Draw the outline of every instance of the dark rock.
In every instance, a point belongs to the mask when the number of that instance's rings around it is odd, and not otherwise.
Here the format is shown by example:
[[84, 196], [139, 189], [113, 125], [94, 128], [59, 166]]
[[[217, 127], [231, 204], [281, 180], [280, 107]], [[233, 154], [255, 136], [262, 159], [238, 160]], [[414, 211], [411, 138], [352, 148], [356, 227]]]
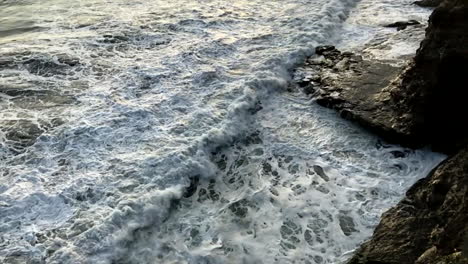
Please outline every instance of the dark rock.
[[315, 51], [317, 55], [322, 55], [326, 52], [328, 52], [336, 50], [335, 46], [327, 45], [325, 46], [320, 46], [316, 47]]
[[339, 58], [342, 55], [340, 51], [333, 46], [320, 46], [316, 47], [316, 54], [318, 55], [322, 55], [327, 59], [331, 60], [335, 60]]
[[420, 0], [422, 1], [417, 1], [413, 3], [415, 4], [422, 7], [436, 7], [440, 5], [441, 4], [443, 0]]
[[384, 26], [387, 27], [396, 27], [398, 31], [399, 30], [403, 30], [407, 28], [407, 26], [415, 25], [419, 25], [421, 23], [415, 20], [410, 20], [408, 21], [400, 21], [386, 25]]
[[[384, 214], [372, 238], [359, 249], [351, 260], [350, 264], [395, 264], [405, 263], [428, 264], [457, 264], [468, 263], [468, 131], [466, 99], [468, 95], [468, 0], [445, 0], [431, 15], [425, 38], [417, 52], [415, 59], [407, 69], [395, 67], [385, 62], [362, 60], [353, 60], [353, 55], [349, 55], [347, 61], [342, 53], [331, 47], [320, 48], [316, 55], [324, 55], [310, 60], [309, 67], [321, 77], [313, 95], [319, 104], [338, 110], [343, 117], [353, 120], [375, 132], [390, 142], [416, 147], [431, 144], [434, 150], [456, 155], [437, 167], [430, 175], [416, 183], [407, 193], [404, 200]], [[339, 223], [345, 233], [352, 230], [344, 217]], [[402, 152], [389, 152], [397, 159], [407, 154]], [[384, 144], [377, 143], [376, 148], [388, 148]], [[402, 170], [402, 165], [396, 165]]]
[[403, 69], [383, 62], [365, 60], [361, 57], [348, 52], [343, 53], [331, 47], [320, 49], [324, 59], [319, 64], [317, 59], [313, 60], [317, 62], [308, 66], [319, 76], [316, 79], [312, 95], [316, 98], [316, 102], [320, 105], [338, 110], [342, 117], [355, 121], [364, 126], [376, 132], [391, 142], [400, 142], [404, 141], [410, 144], [412, 140], [405, 140], [408, 135], [407, 127], [403, 126], [399, 126], [398, 117], [403, 115], [397, 109], [393, 109], [388, 103], [390, 99], [390, 93], [384, 89], [391, 85], [393, 80], [397, 78]]
[[455, 264], [468, 263], [468, 162], [468, 146], [455, 156], [449, 159], [437, 167], [430, 175], [416, 183], [407, 193], [405, 199], [384, 214], [380, 223], [377, 227], [371, 240], [367, 242], [358, 250], [356, 255], [350, 260], [350, 264], [378, 263], [383, 264], [411, 263], [422, 264]]
[[426, 143], [431, 143], [435, 150], [450, 153], [454, 153], [458, 149], [468, 143], [468, 122], [464, 121], [468, 115], [468, 110], [466, 106], [468, 75], [468, 0], [446, 0], [434, 11], [429, 20], [429, 26], [426, 32], [426, 36], [419, 49], [412, 65], [404, 74], [400, 84], [391, 90], [393, 105], [403, 113], [407, 113], [411, 118], [402, 119], [400, 123], [412, 126], [411, 133], [417, 139]]
[[309, 85], [310, 85], [311, 80], [306, 78], [305, 78], [301, 80], [296, 83], [302, 88], [307, 87]]
[[468, 2], [461, 0], [447, 0], [431, 14], [425, 40], [422, 43], [412, 64], [405, 69], [380, 61], [368, 61], [348, 53], [342, 53], [332, 46], [316, 47], [316, 53], [324, 56], [308, 59], [310, 68], [319, 76], [320, 82], [314, 82], [313, 95], [319, 104], [339, 111], [342, 117], [352, 120], [375, 132], [391, 143], [397, 143], [412, 147], [419, 147], [430, 144], [434, 150], [450, 154], [468, 143], [468, 122], [464, 121], [468, 115], [468, 108], [465, 101], [468, 96], [468, 51], [466, 47], [468, 36]]

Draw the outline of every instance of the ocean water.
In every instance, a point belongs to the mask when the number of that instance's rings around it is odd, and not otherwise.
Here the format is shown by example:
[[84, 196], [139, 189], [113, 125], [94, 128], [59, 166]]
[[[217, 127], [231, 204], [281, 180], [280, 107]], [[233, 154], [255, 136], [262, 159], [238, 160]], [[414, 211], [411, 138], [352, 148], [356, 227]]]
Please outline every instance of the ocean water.
[[311, 98], [290, 87], [294, 69], [313, 53], [315, 45], [335, 44], [344, 49], [358, 50], [368, 43], [367, 57], [400, 61], [415, 52], [422, 35], [418, 30], [409, 41], [396, 35], [394, 30], [380, 26], [398, 20], [416, 19], [425, 24], [430, 11], [410, 5], [412, 1], [364, 0], [205, 1], [43, 0], [1, 0], [0, 5], [0, 263], [339, 263], [345, 261], [356, 247], [371, 235], [382, 213], [401, 199], [408, 188], [440, 162], [444, 156], [425, 149], [413, 150], [388, 144], [351, 123], [339, 118], [335, 112], [317, 106]]

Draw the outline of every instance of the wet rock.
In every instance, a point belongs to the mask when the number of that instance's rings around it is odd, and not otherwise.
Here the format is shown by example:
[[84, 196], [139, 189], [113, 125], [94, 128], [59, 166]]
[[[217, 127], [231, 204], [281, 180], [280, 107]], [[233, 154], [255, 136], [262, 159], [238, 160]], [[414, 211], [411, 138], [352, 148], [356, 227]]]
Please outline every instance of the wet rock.
[[468, 123], [463, 121], [468, 114], [468, 110], [466, 106], [468, 75], [468, 54], [467, 50], [468, 28], [468, 2], [463, 0], [446, 0], [439, 7], [435, 9], [429, 20], [429, 26], [426, 31], [426, 36], [420, 47], [412, 64], [405, 72], [401, 78], [401, 82], [391, 89], [391, 101], [395, 108], [400, 109], [401, 114], [406, 113], [407, 117], [401, 119], [399, 123], [408, 126], [412, 126], [411, 133], [416, 141], [417, 140], [432, 144], [435, 150], [449, 153], [453, 153], [468, 143]]
[[342, 55], [340, 51], [333, 46], [319, 46], [317, 47], [316, 47], [315, 51], [317, 55], [322, 55], [327, 59], [334, 60], [338, 59]]
[[429, 175], [415, 184], [407, 193], [405, 199], [384, 214], [380, 223], [377, 227], [372, 238], [361, 247], [349, 263], [353, 264], [376, 263], [388, 264], [405, 263], [430, 264], [437, 263], [452, 264], [468, 263], [468, 198], [468, 147], [459, 153], [441, 164]]
[[[338, 51], [332, 46], [316, 47], [318, 57], [309, 59], [308, 70], [319, 76], [320, 82], [314, 82], [314, 91], [311, 95], [316, 98], [317, 104], [337, 110], [342, 117], [352, 120], [378, 134], [390, 143], [396, 143], [415, 148], [430, 144], [434, 150], [450, 154], [468, 143], [468, 122], [462, 122], [468, 114], [468, 109], [465, 105], [465, 98], [468, 98], [468, 90], [464, 88], [468, 82], [468, 54], [466, 50], [466, 40], [468, 36], [468, 2], [459, 0], [447, 0], [435, 10], [431, 16], [425, 39], [422, 43], [414, 60], [409, 67], [398, 67], [383, 61], [358, 60], [355, 55]], [[393, 26], [401, 26], [398, 22]]]
[[397, 109], [393, 109], [388, 103], [390, 96], [389, 92], [385, 90], [399, 75], [403, 69], [384, 62], [364, 60], [361, 56], [346, 52], [342, 53], [331, 46], [317, 47], [318, 53], [324, 55], [320, 63], [312, 64], [308, 66], [308, 70], [312, 70], [318, 77], [315, 82], [315, 90], [311, 95], [316, 98], [316, 102], [320, 105], [334, 109], [339, 111], [342, 117], [355, 121], [363, 126], [375, 131], [388, 139], [393, 139], [393, 141], [399, 141], [408, 135], [407, 127], [403, 126], [399, 126], [397, 117], [401, 116]]
[[332, 52], [338, 50], [334, 47], [336, 46], [327, 45], [325, 46], [320, 46], [316, 47], [315, 51], [317, 55], [323, 55], [329, 52]]
[[385, 25], [385, 27], [396, 27], [398, 31], [399, 30], [403, 30], [407, 28], [407, 26], [415, 25], [419, 25], [421, 23], [415, 20], [409, 20], [407, 21], [400, 21]]
[[422, 7], [435, 7], [439, 6], [442, 2], [444, 0], [422, 0], [420, 1], [415, 1], [414, 4], [415, 4]]
[[[387, 264], [407, 263], [428, 264], [468, 263], [468, 202], [468, 122], [464, 121], [468, 115], [468, 110], [466, 106], [468, 75], [468, 55], [466, 47], [468, 36], [468, 2], [463, 0], [445, 0], [431, 15], [426, 35], [411, 65], [405, 69], [391, 65], [383, 61], [349, 60], [346, 67], [335, 66], [344, 59], [343, 53], [333, 52], [333, 47], [318, 48], [317, 57], [308, 60], [308, 69], [321, 76], [313, 94], [319, 104], [338, 110], [343, 117], [353, 120], [375, 132], [390, 142], [416, 147], [431, 144], [434, 150], [456, 155], [442, 164], [428, 176], [417, 183], [408, 191], [406, 198], [395, 207], [385, 213], [372, 238], [360, 248], [349, 263], [355, 264], [374, 263]], [[350, 235], [355, 228], [349, 218], [340, 217], [340, 224], [344, 233]], [[407, 154], [400, 152], [390, 152], [397, 159]], [[376, 148], [389, 148], [379, 143]], [[404, 169], [401, 164], [397, 164], [400, 169]]]

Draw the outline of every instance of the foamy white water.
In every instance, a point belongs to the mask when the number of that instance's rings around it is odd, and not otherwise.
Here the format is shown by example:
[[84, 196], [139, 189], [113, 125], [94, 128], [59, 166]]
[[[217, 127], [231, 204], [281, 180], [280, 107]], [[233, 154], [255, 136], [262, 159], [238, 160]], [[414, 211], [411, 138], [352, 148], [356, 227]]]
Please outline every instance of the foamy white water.
[[[274, 1], [122, 1], [50, 1], [0, 1], [0, 23], [6, 27], [0, 31], [0, 262], [13, 263], [335, 263], [345, 260], [353, 249], [370, 236], [382, 213], [397, 202], [417, 179], [425, 176], [444, 156], [425, 150], [410, 150], [384, 143], [376, 137], [337, 117], [334, 112], [317, 106], [302, 93], [286, 91], [294, 68], [313, 52], [315, 45], [336, 42], [345, 47], [355, 47], [377, 35], [392, 33], [379, 27], [383, 22], [401, 18], [410, 1], [300, 0]], [[380, 56], [391, 58], [407, 55], [407, 47]], [[422, 21], [429, 12], [411, 6]], [[374, 15], [376, 6], [385, 9], [385, 19]], [[410, 43], [406, 46], [414, 52], [415, 46]]]

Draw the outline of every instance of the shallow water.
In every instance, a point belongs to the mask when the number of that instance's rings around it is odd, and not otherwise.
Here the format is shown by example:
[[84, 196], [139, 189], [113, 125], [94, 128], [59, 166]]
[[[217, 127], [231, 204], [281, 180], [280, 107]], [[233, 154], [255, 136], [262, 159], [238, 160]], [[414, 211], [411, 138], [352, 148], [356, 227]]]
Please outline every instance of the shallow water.
[[[410, 1], [297, 0], [277, 1], [131, 1], [0, 1], [0, 129], [0, 260], [4, 262], [71, 263], [336, 263], [346, 259], [351, 251], [370, 236], [382, 212], [397, 202], [414, 182], [428, 173], [444, 156], [425, 150], [411, 150], [388, 144], [338, 117], [334, 112], [320, 107], [300, 92], [288, 92], [293, 69], [312, 53], [315, 45], [333, 43], [351, 49], [392, 32], [379, 26], [401, 19], [408, 10], [423, 22], [430, 11], [408, 6]], [[372, 55], [395, 59], [414, 52], [417, 47], [412, 41], [402, 48]], [[387, 11], [384, 16], [375, 12], [376, 6]]]

